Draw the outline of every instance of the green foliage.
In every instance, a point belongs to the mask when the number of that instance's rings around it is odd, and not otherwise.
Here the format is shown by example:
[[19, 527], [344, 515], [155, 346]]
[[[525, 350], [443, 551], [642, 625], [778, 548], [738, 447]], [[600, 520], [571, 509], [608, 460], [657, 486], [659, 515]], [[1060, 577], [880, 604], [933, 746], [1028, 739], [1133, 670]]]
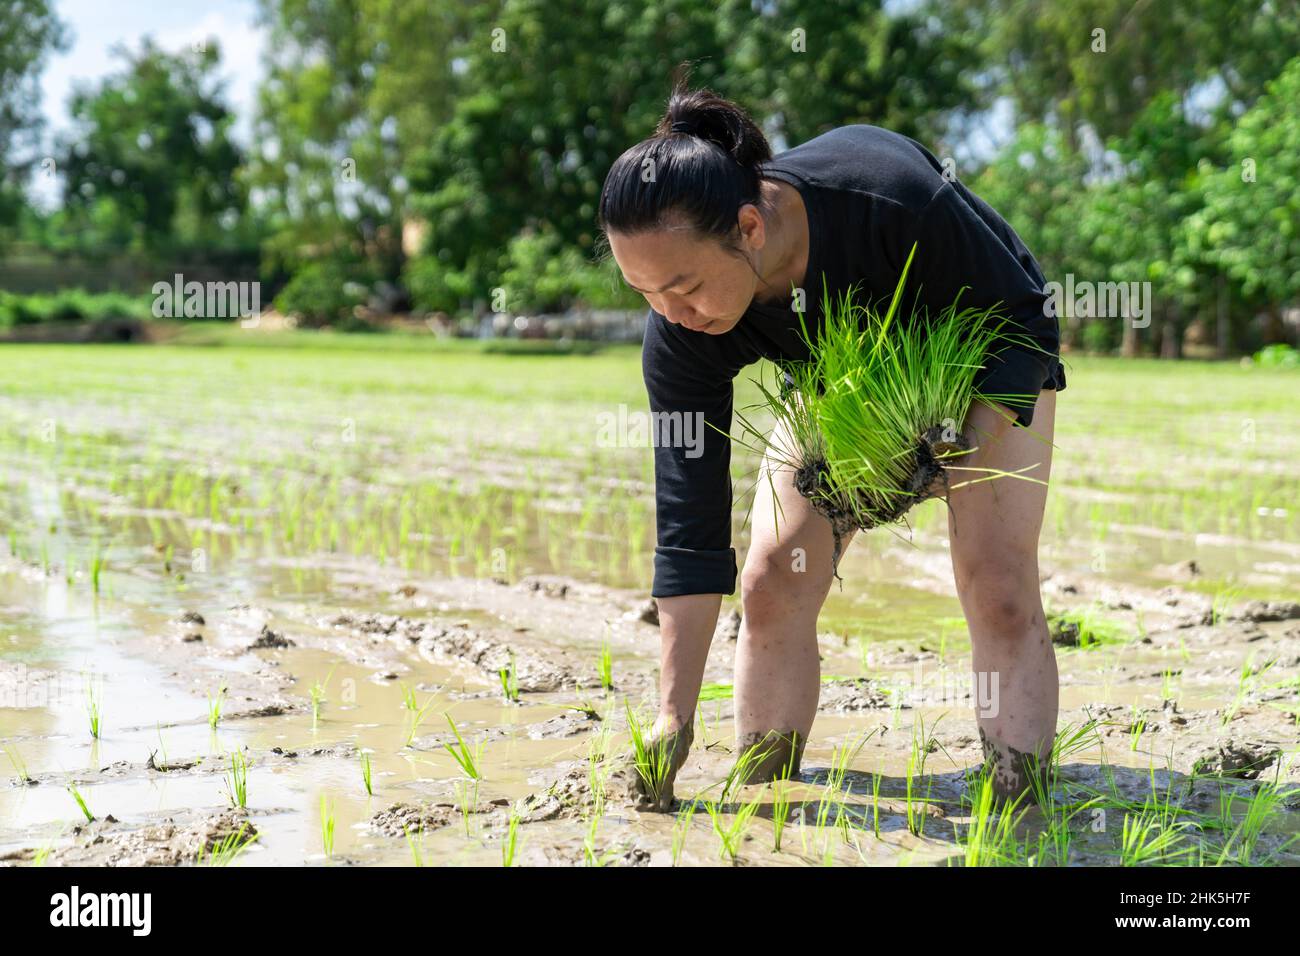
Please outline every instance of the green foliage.
[[0, 291], [0, 329], [52, 321], [98, 321], [122, 318], [146, 320], [151, 317], [151, 299], [146, 296], [136, 296], [115, 292], [93, 293], [80, 289], [64, 289], [53, 293], [16, 294]]
[[1228, 143], [1228, 160], [1221, 169], [1204, 159], [1199, 166], [1203, 208], [1191, 217], [1186, 231], [1189, 247], [1243, 286], [1245, 292], [1275, 303], [1293, 302], [1300, 293], [1300, 151], [1295, 147], [1300, 138], [1300, 62], [1298, 55], [1266, 89], [1264, 96], [1234, 125]]
[[598, 263], [589, 262], [576, 247], [563, 245], [555, 232], [538, 234], [523, 233], [512, 239], [508, 246], [502, 284], [506, 292], [506, 307], [511, 310], [536, 313], [560, 311], [578, 302], [599, 308], [634, 307], [644, 300], [624, 286], [613, 259]]
[[218, 74], [220, 51], [214, 39], [201, 50], [173, 54], [162, 51], [146, 36], [138, 52], [120, 48], [115, 52], [127, 62], [124, 69], [103, 79], [96, 87], [75, 91], [69, 106], [75, 129], [60, 139], [56, 155], [65, 180], [64, 202], [69, 227], [84, 231], [86, 245], [123, 248], [157, 253], [185, 243], [213, 248], [235, 246], [246, 197], [235, 176], [243, 157], [228, 135], [235, 116], [224, 103]]
[[70, 38], [65, 24], [57, 18], [52, 0], [7, 0], [0, 8], [0, 227], [10, 226], [21, 218], [24, 200], [21, 190], [23, 178], [39, 160], [36, 150], [38, 134], [42, 125], [40, 92], [38, 85], [39, 73], [50, 53], [67, 49]]
[[298, 317], [301, 324], [309, 326], [333, 325], [346, 322], [353, 317], [354, 310], [364, 300], [364, 287], [353, 281], [345, 267], [333, 260], [308, 263], [300, 268], [275, 298], [274, 303], [277, 310]]
[[1274, 344], [1258, 351], [1252, 356], [1252, 360], [1256, 366], [1264, 368], [1280, 368], [1293, 369], [1300, 368], [1300, 351], [1285, 344]]

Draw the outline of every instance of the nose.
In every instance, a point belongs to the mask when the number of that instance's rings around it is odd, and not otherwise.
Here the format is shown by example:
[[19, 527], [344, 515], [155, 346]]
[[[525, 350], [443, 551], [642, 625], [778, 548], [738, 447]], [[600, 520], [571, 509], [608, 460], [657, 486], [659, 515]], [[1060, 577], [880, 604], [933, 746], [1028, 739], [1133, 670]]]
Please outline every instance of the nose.
[[673, 324], [691, 324], [697, 316], [694, 310], [685, 306], [665, 306], [664, 317]]

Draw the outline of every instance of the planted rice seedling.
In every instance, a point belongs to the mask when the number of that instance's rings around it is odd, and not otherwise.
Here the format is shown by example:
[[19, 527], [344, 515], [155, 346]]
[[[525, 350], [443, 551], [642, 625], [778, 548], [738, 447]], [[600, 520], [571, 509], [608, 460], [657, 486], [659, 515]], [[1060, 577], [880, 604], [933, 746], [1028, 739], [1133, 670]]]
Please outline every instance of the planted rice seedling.
[[685, 841], [686, 837], [689, 832], [698, 804], [698, 800], [692, 799], [688, 805], [684, 805], [675, 818], [673, 830], [672, 853], [672, 865], [677, 866]]
[[372, 779], [372, 769], [370, 756], [368, 751], [363, 750], [360, 755], [360, 759], [363, 783], [365, 789], [368, 795], [373, 796]]
[[457, 796], [457, 802], [462, 814], [463, 829], [466, 837], [470, 837], [470, 817], [478, 802], [479, 783], [478, 779], [468, 779], [454, 782], [453, 788]]
[[412, 838], [412, 828], [408, 825], [403, 827], [404, 835], [412, 854], [414, 865], [418, 867], [424, 867], [423, 854], [423, 840], [424, 832], [423, 825], [415, 830], [415, 836]]
[[102, 731], [102, 683], [97, 683], [87, 676], [86, 683], [87, 710], [91, 735], [94, 739], [99, 739]]
[[327, 859], [333, 859], [336, 821], [334, 809], [332, 804], [327, 803], [326, 796], [322, 793], [320, 799], [320, 821], [323, 851]]
[[774, 839], [773, 846], [773, 852], [780, 852], [782, 836], [789, 817], [791, 801], [786, 791], [786, 787], [781, 779], [772, 782], [773, 799], [772, 803]]
[[326, 689], [329, 681], [337, 665], [333, 665], [323, 680], [314, 682], [309, 689], [312, 709], [313, 730], [319, 721], [321, 706], [326, 699]]
[[1016, 829], [1029, 808], [1017, 808], [1024, 797], [1023, 793], [1010, 802], [997, 799], [990, 767], [983, 767], [976, 775], [976, 780], [964, 802], [970, 798], [970, 820], [963, 834], [961, 827], [954, 823], [954, 840], [963, 851], [962, 862], [966, 867], [1012, 865], [1019, 862]]
[[[1270, 865], [1280, 853], [1300, 838], [1300, 834], [1293, 835], [1262, 860], [1255, 860], [1255, 851], [1266, 824], [1299, 790], [1295, 788], [1281, 789], [1275, 781], [1268, 781], [1258, 785], [1246, 803], [1246, 811], [1240, 822], [1236, 823], [1216, 858], [1216, 865], [1221, 866], [1228, 862], [1243, 866]], [[1232, 807], [1238, 798], [1236, 793], [1232, 793], [1222, 813], [1223, 819], [1230, 824], [1233, 820]]]
[[635, 769], [645, 785], [647, 793], [655, 803], [659, 803], [671, 766], [671, 735], [665, 734], [653, 743], [647, 740], [641, 724], [631, 709], [630, 702], [625, 697], [625, 705], [629, 730], [633, 746]]
[[[788, 402], [784, 388], [777, 394], [757, 382], [763, 401], [760, 406], [786, 428], [794, 446], [789, 452], [740, 414], [743, 432], [754, 440], [758, 452], [769, 454], [794, 472], [796, 489], [831, 522], [834, 535], [833, 564], [837, 577], [842, 538], [847, 532], [895, 522], [936, 490], [1013, 474], [953, 464], [974, 449], [961, 430], [972, 401], [1024, 400], [1022, 396], [976, 394], [975, 379], [987, 355], [1014, 343], [1037, 349], [1025, 336], [1003, 331], [1006, 320], [994, 310], [959, 309], [956, 301], [928, 322], [900, 314], [903, 291], [916, 249], [914, 245], [905, 263], [891, 301], [884, 314], [855, 302], [852, 289], [832, 304], [828, 293], [823, 300], [824, 321], [818, 336], [810, 334], [802, 311], [799, 317], [811, 360], [787, 366], [799, 399]], [[955, 486], [949, 484], [949, 471], [983, 472]], [[1018, 472], [1014, 477], [1038, 481]]]
[[227, 793], [233, 807], [242, 808], [247, 808], [247, 777], [249, 764], [245, 754], [241, 749], [230, 752], [229, 759], [229, 769], [226, 781]]
[[602, 688], [607, 692], [613, 689], [612, 672], [612, 657], [609, 643], [607, 638], [602, 644], [597, 664], [597, 668]]
[[508, 868], [513, 866], [516, 853], [520, 818], [519, 814], [512, 810], [508, 823], [507, 832], [502, 847], [502, 858], [503, 866]]
[[211, 729], [215, 730], [221, 716], [224, 696], [227, 690], [226, 684], [220, 685], [215, 695], [209, 695], [208, 700], [208, 722]]
[[485, 745], [485, 741], [481, 741], [474, 750], [471, 750], [465, 742], [450, 714], [446, 713], [445, 715], [452, 730], [457, 739], [457, 745], [454, 749], [450, 744], [444, 744], [445, 748], [461, 768], [467, 777], [473, 780], [479, 780], [481, 775], [476, 762], [481, 755], [482, 749]]
[[89, 809], [84, 799], [74, 784], [68, 783], [67, 789], [71, 796], [72, 796], [88, 822], [93, 822], [95, 818]]
[[436, 698], [432, 698], [422, 706], [418, 704], [413, 690], [409, 688], [404, 688], [404, 706], [410, 714], [408, 731], [404, 746], [410, 746], [419, 728], [429, 711], [436, 701]]
[[519, 694], [514, 652], [510, 650], [509, 655], [509, 664], [498, 671], [505, 700], [509, 703], [519, 703]]
[[734, 863], [737, 857], [744, 834], [759, 805], [759, 799], [755, 799], [742, 804], [732, 816], [729, 823], [724, 823], [720, 800], [709, 800], [704, 802], [704, 806], [711, 819], [714, 832], [718, 836], [720, 843], [719, 858], [728, 858]]
[[248, 824], [243, 822], [237, 832], [229, 834], [219, 841], [215, 841], [209, 846], [206, 841], [201, 842], [196, 854], [195, 865], [218, 866], [227, 866], [234, 862], [258, 837], [255, 833], [245, 838]]
[[15, 745], [5, 743], [3, 749], [17, 775], [17, 781], [21, 784], [28, 784], [32, 779], [28, 772], [27, 765]]

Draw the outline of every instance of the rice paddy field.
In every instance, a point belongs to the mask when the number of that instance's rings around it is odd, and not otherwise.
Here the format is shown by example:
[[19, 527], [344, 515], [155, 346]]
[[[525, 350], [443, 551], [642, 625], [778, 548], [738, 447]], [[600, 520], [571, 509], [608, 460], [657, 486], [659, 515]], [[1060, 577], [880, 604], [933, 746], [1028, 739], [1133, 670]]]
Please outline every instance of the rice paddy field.
[[[676, 781], [677, 813], [638, 813], [623, 791], [630, 713], [646, 724], [654, 718], [659, 637], [648, 593], [655, 533], [651, 450], [608, 427], [646, 408], [637, 348], [612, 347], [591, 355], [513, 355], [419, 337], [294, 334], [246, 345], [0, 346], [0, 864], [11, 865], [1009, 865], [1293, 865], [1300, 861], [1300, 434], [1295, 373], [1212, 364], [1073, 358], [1062, 397], [1040, 564], [1062, 681], [1056, 785], [1010, 809], [990, 803], [972, 705], [968, 637], [951, 582], [943, 504], [931, 500], [911, 513], [911, 531], [860, 534], [846, 555], [819, 625], [824, 691], [797, 779], [735, 787], [731, 681], [740, 600], [728, 597], [709, 657], [691, 757]], [[736, 452], [735, 544], [743, 560], [755, 460]], [[737, 408], [758, 402], [754, 367], [738, 379]]]

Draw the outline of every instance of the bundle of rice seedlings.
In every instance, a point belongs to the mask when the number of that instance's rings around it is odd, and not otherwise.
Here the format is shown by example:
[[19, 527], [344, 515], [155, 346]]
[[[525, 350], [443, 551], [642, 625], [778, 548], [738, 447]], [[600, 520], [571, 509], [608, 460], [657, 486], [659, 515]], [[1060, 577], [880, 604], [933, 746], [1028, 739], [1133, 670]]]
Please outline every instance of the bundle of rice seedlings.
[[758, 440], [747, 445], [793, 471], [796, 489], [831, 523], [835, 538], [833, 565], [837, 579], [842, 540], [848, 532], [900, 521], [916, 503], [952, 488], [949, 471], [986, 471], [982, 480], [1021, 473], [963, 467], [952, 463], [974, 450], [961, 428], [972, 402], [1024, 398], [1016, 395], [976, 393], [974, 379], [988, 357], [1016, 342], [1041, 351], [1025, 334], [1005, 331], [1009, 321], [996, 309], [959, 308], [957, 301], [937, 315], [901, 319], [899, 309], [906, 279], [917, 247], [913, 245], [887, 311], [881, 312], [855, 302], [853, 288], [841, 294], [833, 307], [827, 294], [823, 299], [824, 324], [819, 339], [810, 335], [804, 315], [800, 313], [801, 332], [812, 354], [809, 361], [787, 365], [797, 396], [758, 384], [764, 400], [758, 407], [768, 409], [790, 434], [792, 449], [774, 446], [768, 436], [739, 414], [744, 432]]

